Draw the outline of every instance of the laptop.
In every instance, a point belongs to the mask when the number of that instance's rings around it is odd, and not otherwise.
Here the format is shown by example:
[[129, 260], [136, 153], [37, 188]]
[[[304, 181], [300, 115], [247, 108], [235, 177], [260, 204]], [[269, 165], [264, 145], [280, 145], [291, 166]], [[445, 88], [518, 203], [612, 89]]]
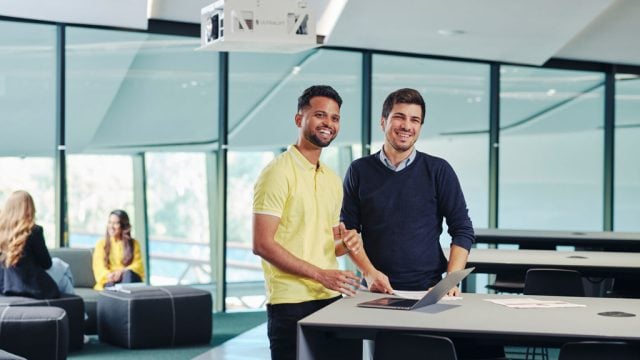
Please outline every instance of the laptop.
[[386, 309], [407, 310], [411, 310], [434, 304], [438, 302], [442, 298], [454, 287], [470, 274], [475, 268], [469, 268], [449, 273], [446, 277], [439, 281], [431, 290], [426, 293], [424, 297], [418, 300], [395, 297], [386, 297], [357, 304], [358, 307], [381, 308]]

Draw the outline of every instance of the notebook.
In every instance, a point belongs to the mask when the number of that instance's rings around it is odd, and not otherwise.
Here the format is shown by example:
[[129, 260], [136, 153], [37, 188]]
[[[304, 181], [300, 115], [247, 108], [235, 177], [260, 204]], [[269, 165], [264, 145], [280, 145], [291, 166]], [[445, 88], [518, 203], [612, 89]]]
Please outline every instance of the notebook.
[[454, 287], [471, 273], [476, 268], [472, 267], [469, 268], [449, 273], [446, 277], [439, 281], [431, 290], [426, 293], [424, 297], [418, 300], [395, 297], [386, 297], [357, 304], [358, 307], [363, 307], [404, 310], [411, 310], [434, 304], [447, 294], [449, 290]]

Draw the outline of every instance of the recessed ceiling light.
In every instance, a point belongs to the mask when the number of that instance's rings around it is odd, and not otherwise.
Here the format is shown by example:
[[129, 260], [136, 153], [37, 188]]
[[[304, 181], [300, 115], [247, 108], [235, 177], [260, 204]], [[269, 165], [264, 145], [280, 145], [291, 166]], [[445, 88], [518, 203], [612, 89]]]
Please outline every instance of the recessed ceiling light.
[[444, 36], [455, 36], [462, 35], [466, 33], [466, 31], [458, 29], [441, 29], [437, 31], [438, 34]]

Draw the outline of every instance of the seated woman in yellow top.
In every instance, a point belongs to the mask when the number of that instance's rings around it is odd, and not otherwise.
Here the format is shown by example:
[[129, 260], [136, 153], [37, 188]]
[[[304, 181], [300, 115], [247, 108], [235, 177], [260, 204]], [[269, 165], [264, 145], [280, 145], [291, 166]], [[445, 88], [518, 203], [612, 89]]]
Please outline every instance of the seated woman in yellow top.
[[97, 242], [93, 254], [93, 270], [96, 283], [93, 289], [100, 290], [112, 286], [118, 283], [126, 283], [141, 282], [144, 277], [144, 267], [139, 244], [136, 240], [131, 238], [131, 227], [129, 218], [126, 212], [122, 210], [114, 210], [110, 214], [105, 237]]

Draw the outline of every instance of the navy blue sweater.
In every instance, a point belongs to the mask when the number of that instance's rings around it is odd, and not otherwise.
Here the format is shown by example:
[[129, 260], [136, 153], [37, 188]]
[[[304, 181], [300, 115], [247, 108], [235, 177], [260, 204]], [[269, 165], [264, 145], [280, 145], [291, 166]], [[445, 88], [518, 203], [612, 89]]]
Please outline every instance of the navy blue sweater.
[[425, 290], [435, 284], [446, 270], [447, 262], [439, 242], [444, 217], [454, 244], [469, 250], [475, 239], [473, 229], [462, 190], [455, 172], [445, 160], [418, 151], [415, 160], [399, 173], [389, 169], [380, 161], [378, 153], [356, 160], [349, 167], [344, 182], [344, 195], [341, 218], [348, 229], [356, 229], [361, 232], [366, 252], [374, 266], [388, 276], [392, 287], [399, 290]]

